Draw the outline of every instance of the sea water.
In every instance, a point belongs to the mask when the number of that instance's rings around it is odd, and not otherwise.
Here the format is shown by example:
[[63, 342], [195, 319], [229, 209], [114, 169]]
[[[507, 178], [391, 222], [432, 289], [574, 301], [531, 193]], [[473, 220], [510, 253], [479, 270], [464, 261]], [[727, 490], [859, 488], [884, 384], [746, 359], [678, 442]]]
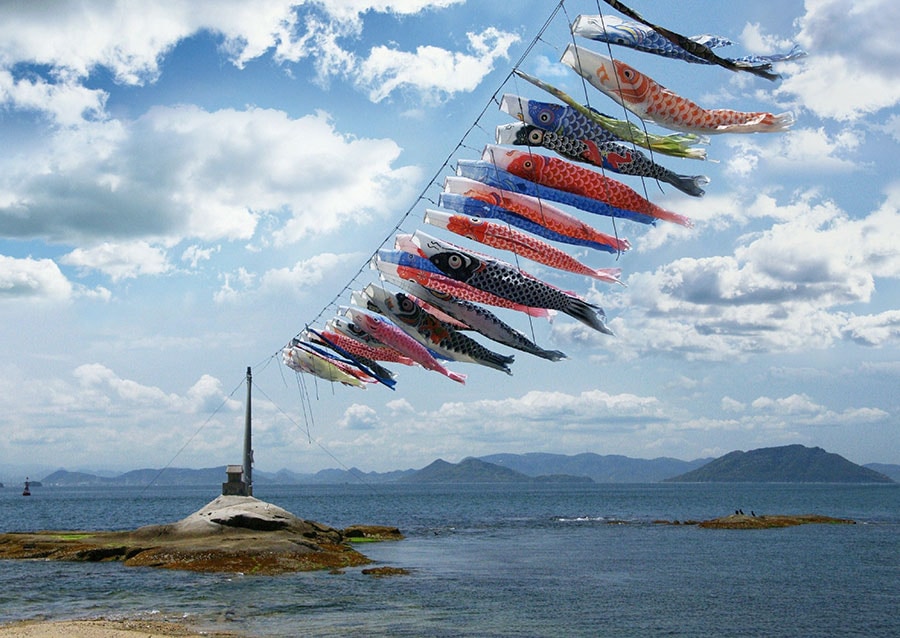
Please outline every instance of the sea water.
[[[322, 486], [255, 486], [255, 495], [305, 518], [340, 528], [356, 523], [398, 526], [406, 540], [357, 546], [377, 564], [405, 568], [410, 574], [381, 578], [363, 574], [361, 568], [270, 577], [233, 574], [203, 574], [147, 568], [127, 568], [118, 563], [69, 563], [38, 561], [0, 561], [0, 624], [24, 619], [131, 618], [186, 619], [200, 629], [216, 629], [256, 636], [900, 636], [900, 485], [777, 484], [357, 485]], [[34, 488], [29, 499], [13, 488], [0, 489], [0, 532], [51, 529], [115, 530], [180, 520], [214, 499], [219, 490], [210, 488]], [[811, 525], [769, 530], [713, 530], [657, 522], [706, 520], [739, 510], [761, 514], [821, 514], [855, 519], [856, 525]]]

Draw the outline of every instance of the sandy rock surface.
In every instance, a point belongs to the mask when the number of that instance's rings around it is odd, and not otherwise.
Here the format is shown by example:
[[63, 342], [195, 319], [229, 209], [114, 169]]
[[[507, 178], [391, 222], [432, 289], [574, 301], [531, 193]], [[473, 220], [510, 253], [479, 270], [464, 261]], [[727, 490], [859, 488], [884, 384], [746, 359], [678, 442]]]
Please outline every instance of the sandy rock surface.
[[236, 638], [240, 634], [208, 632], [193, 632], [189, 626], [168, 622], [127, 620], [118, 621], [108, 620], [77, 620], [73, 621], [47, 622], [35, 622], [31, 621], [0, 626], [0, 638], [160, 638], [171, 637], [194, 638], [202, 636], [206, 638]]

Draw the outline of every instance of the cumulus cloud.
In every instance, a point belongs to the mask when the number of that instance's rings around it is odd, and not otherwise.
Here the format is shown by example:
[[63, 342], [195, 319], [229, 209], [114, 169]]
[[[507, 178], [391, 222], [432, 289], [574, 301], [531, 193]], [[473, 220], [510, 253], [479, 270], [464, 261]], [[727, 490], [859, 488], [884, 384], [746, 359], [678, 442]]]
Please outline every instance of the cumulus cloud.
[[[261, 285], [264, 292], [285, 293], [301, 290], [317, 284], [328, 278], [335, 278], [335, 272], [343, 275], [348, 266], [353, 267], [363, 262], [363, 255], [347, 254], [322, 253], [309, 259], [298, 262], [291, 268], [286, 268], [269, 270], [263, 275]], [[341, 275], [340, 279], [346, 278]]]
[[[171, 391], [122, 376], [110, 367], [97, 363], [82, 364], [63, 376], [35, 377], [17, 374], [16, 392], [3, 391], [0, 395], [0, 407], [9, 417], [8, 439], [24, 449], [41, 449], [40, 459], [55, 459], [54, 463], [95, 465], [100, 458], [107, 467], [135, 468], [136, 459], [150, 466], [161, 466], [170, 461], [193, 435], [192, 451], [198, 455], [196, 463], [238, 448], [241, 429], [230, 422], [224, 424], [210, 417], [213, 413], [243, 421], [243, 402], [226, 397], [219, 380], [209, 375], [201, 375], [195, 383], [183, 390]], [[271, 411], [264, 400], [254, 403], [261, 427], [270, 419]]]
[[[0, 204], [0, 233], [11, 238], [43, 238], [51, 241], [119, 244], [126, 240], [153, 240], [173, 244], [189, 237], [206, 241], [250, 239], [256, 230], [259, 216], [265, 212], [286, 220], [274, 233], [278, 242], [289, 243], [308, 235], [333, 232], [349, 221], [364, 221], [367, 215], [383, 215], [408, 198], [419, 174], [415, 167], [394, 166], [400, 150], [393, 141], [347, 137], [336, 131], [327, 114], [319, 113], [294, 119], [280, 111], [261, 109], [207, 111], [191, 106], [156, 108], [130, 125], [114, 122], [98, 123], [88, 129], [58, 132], [45, 148], [32, 150], [28, 161], [0, 161], [4, 169], [0, 184], [6, 204]], [[72, 260], [86, 263], [89, 257], [73, 255]]]
[[171, 271], [171, 266], [168, 262], [165, 250], [142, 241], [117, 244], [107, 242], [95, 247], [86, 249], [78, 248], [60, 258], [60, 263], [73, 266], [82, 271], [96, 270], [108, 275], [113, 282], [145, 275], [158, 275]]
[[159, 76], [161, 59], [181, 40], [203, 30], [222, 35], [222, 47], [233, 63], [239, 66], [260, 55], [278, 43], [277, 37], [289, 37], [296, 19], [295, 7], [303, 3], [287, 0], [258, 0], [249, 2], [241, 0], [176, 0], [158, 5], [142, 5], [140, 12], [128, 1], [121, 0], [113, 2], [58, 3], [51, 6], [38, 3], [5, 3], [0, 6], [0, 64], [9, 65], [22, 61], [50, 67], [56, 77], [85, 78], [98, 66], [110, 69], [119, 83], [138, 85], [156, 80]]
[[503, 424], [510, 428], [523, 422], [537, 422], [552, 423], [563, 426], [567, 423], [613, 423], [623, 421], [654, 421], [667, 419], [655, 398], [626, 394], [613, 395], [599, 390], [591, 390], [575, 395], [562, 392], [532, 391], [518, 397], [499, 400], [483, 400], [466, 403], [445, 403], [430, 417], [442, 422], [480, 422], [491, 423], [490, 427], [499, 427]]
[[849, 127], [830, 135], [821, 127], [816, 129], [808, 128], [796, 128], [783, 135], [770, 138], [737, 137], [725, 141], [730, 150], [724, 161], [728, 172], [738, 177], [747, 177], [757, 173], [762, 166], [771, 171], [788, 171], [819, 175], [826, 173], [840, 174], [859, 170], [861, 165], [853, 159], [865, 140], [865, 134]]
[[[605, 346], [614, 350], [665, 351], [691, 358], [725, 359], [750, 353], [827, 347], [844, 338], [872, 345], [896, 339], [896, 318], [891, 312], [869, 317], [852, 315], [844, 308], [872, 301], [878, 277], [900, 279], [900, 260], [892, 247], [900, 243], [900, 198], [892, 187], [876, 211], [853, 219], [830, 202], [806, 192], [780, 206], [773, 197], [760, 195], [745, 208], [755, 216], [768, 216], [778, 221], [767, 229], [742, 237], [731, 255], [677, 258], [653, 271], [634, 273], [627, 278], [628, 288], [615, 295], [601, 295], [598, 301], [617, 316], [611, 323], [619, 338]], [[586, 332], [577, 326], [557, 335], [570, 340]]]
[[[143, 5], [138, 12], [129, 2], [64, 3], [50, 6], [33, 3], [0, 4], [0, 105], [43, 112], [63, 127], [76, 124], [84, 118], [103, 118], [107, 92], [83, 87], [83, 82], [97, 68], [108, 69], [119, 84], [141, 86], [159, 79], [162, 60], [180, 41], [202, 32], [214, 34], [220, 41], [220, 50], [235, 67], [242, 68], [249, 62], [270, 52], [275, 60], [284, 64], [312, 57], [321, 82], [336, 76], [348, 77], [377, 101], [398, 88], [413, 89], [425, 97], [435, 90], [444, 93], [471, 90], [518, 37], [493, 28], [468, 36], [470, 53], [459, 53], [424, 45], [413, 54], [382, 46], [374, 47], [364, 59], [349, 50], [343, 41], [354, 41], [361, 36], [365, 14], [380, 13], [404, 17], [457, 4], [463, 0], [380, 2], [332, 0], [312, 3], [293, 0], [174, 0], [163, 5]], [[46, 77], [12, 71], [19, 63], [49, 69]]]
[[223, 284], [215, 296], [217, 302], [235, 302], [247, 295], [271, 295], [279, 298], [294, 297], [305, 294], [309, 290], [325, 281], [332, 282], [336, 285], [350, 277], [352, 269], [358, 269], [364, 261], [364, 256], [357, 254], [337, 254], [325, 252], [297, 262], [291, 267], [270, 269], [258, 277], [241, 268], [235, 272], [223, 274]]
[[775, 416], [777, 421], [783, 418], [792, 425], [824, 425], [853, 424], [880, 421], [888, 417], [888, 413], [882, 410], [873, 408], [848, 408], [840, 412], [833, 411], [817, 403], [805, 394], [795, 394], [785, 397], [776, 398], [766, 397], [759, 397], [750, 403], [750, 407], [755, 411], [761, 414]]
[[848, 339], [860, 345], [873, 346], [880, 346], [900, 341], [900, 310], [892, 310], [873, 315], [857, 316], [850, 316], [842, 329], [842, 334]]
[[897, 104], [900, 98], [900, 53], [896, 45], [895, 31], [883, 25], [897, 23], [900, 18], [900, 5], [892, 0], [874, 0], [862, 3], [851, 0], [819, 0], [806, 3], [807, 13], [799, 19], [798, 42], [813, 55], [806, 59], [799, 70], [788, 75], [776, 93], [785, 96], [798, 96], [805, 108], [819, 116], [844, 121], [851, 121]]
[[0, 68], [0, 106], [11, 105], [20, 110], [41, 113], [52, 121], [63, 126], [73, 126], [81, 124], [86, 120], [105, 119], [105, 107], [108, 96], [105, 91], [98, 89], [89, 89], [74, 81], [66, 81], [51, 83], [40, 77], [14, 77], [10, 71]]
[[34, 259], [30, 258], [20, 259], [0, 254], [0, 301], [17, 299], [63, 301], [67, 300], [73, 295], [73, 286], [60, 270], [56, 263], [50, 259]]
[[379, 420], [376, 411], [368, 406], [357, 404], [353, 404], [344, 411], [343, 415], [338, 421], [338, 427], [343, 429], [354, 430], [371, 430], [378, 426]]
[[220, 247], [203, 248], [200, 246], [195, 244], [187, 247], [182, 253], [181, 260], [190, 264], [191, 268], [197, 268], [201, 261], [207, 261], [211, 259], [212, 255], [220, 250]]
[[206, 416], [221, 408], [239, 412], [243, 406], [241, 402], [225, 396], [220, 380], [207, 374], [202, 375], [194, 384], [183, 393], [167, 392], [156, 386], [150, 386], [121, 376], [112, 369], [99, 363], [79, 365], [72, 373], [78, 388], [71, 390], [74, 396], [77, 392], [85, 402], [92, 403], [94, 408], [110, 409], [113, 405], [118, 412], [146, 411], [148, 419], [154, 413], [160, 418], [166, 413], [198, 415]]
[[382, 46], [373, 48], [366, 59], [360, 63], [356, 82], [367, 89], [371, 101], [379, 102], [398, 89], [412, 88], [424, 94], [433, 96], [434, 92], [452, 94], [456, 92], [473, 90], [492, 69], [497, 58], [506, 58], [509, 47], [517, 41], [518, 37], [492, 27], [479, 34], [471, 33], [467, 34], [472, 54], [459, 53], [432, 46], [419, 46], [415, 53], [403, 52], [390, 47]]

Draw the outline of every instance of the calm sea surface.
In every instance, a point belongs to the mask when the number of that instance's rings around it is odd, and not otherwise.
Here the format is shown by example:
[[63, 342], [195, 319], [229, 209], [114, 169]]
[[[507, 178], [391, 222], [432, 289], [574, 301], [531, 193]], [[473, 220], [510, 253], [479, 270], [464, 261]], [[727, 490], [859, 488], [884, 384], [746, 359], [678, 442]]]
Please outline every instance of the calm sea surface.
[[[900, 485], [650, 484], [646, 485], [466, 486], [255, 486], [256, 496], [304, 518], [339, 527], [357, 523], [396, 525], [408, 536], [401, 542], [360, 545], [360, 550], [379, 564], [408, 568], [410, 575], [375, 579], [351, 568], [341, 574], [307, 573], [273, 577], [195, 574], [109, 563], [88, 564], [35, 561], [0, 561], [0, 624], [23, 619], [151, 617], [194, 621], [200, 629], [224, 629], [252, 636], [846, 636], [900, 636]], [[173, 522], [195, 512], [218, 495], [218, 488], [81, 489], [35, 488], [31, 498], [23, 498], [19, 487], [0, 489], [0, 532], [51, 529], [129, 529], [147, 524]], [[654, 524], [653, 520], [709, 519], [740, 509], [747, 513], [815, 513], [855, 519], [858, 525], [810, 525], [774, 530], [715, 530]]]

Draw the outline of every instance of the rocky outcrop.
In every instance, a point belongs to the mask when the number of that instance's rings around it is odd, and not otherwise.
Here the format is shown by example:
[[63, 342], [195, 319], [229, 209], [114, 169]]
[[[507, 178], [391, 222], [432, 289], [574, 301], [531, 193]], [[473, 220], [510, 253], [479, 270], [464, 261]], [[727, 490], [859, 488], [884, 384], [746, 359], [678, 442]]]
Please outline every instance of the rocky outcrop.
[[732, 514], [727, 516], [705, 521], [699, 523], [699, 527], [718, 529], [758, 529], [777, 528], [808, 524], [855, 524], [854, 520], [812, 514], [798, 515], [758, 515]]
[[203, 508], [176, 523], [147, 526], [125, 532], [80, 532], [52, 531], [0, 534], [0, 558], [35, 558], [76, 561], [120, 561], [129, 566], [148, 566], [206, 572], [239, 572], [247, 574], [271, 574], [322, 569], [337, 569], [368, 564], [370, 560], [347, 544], [344, 532], [315, 522], [303, 520], [279, 507], [251, 497], [220, 496]]

